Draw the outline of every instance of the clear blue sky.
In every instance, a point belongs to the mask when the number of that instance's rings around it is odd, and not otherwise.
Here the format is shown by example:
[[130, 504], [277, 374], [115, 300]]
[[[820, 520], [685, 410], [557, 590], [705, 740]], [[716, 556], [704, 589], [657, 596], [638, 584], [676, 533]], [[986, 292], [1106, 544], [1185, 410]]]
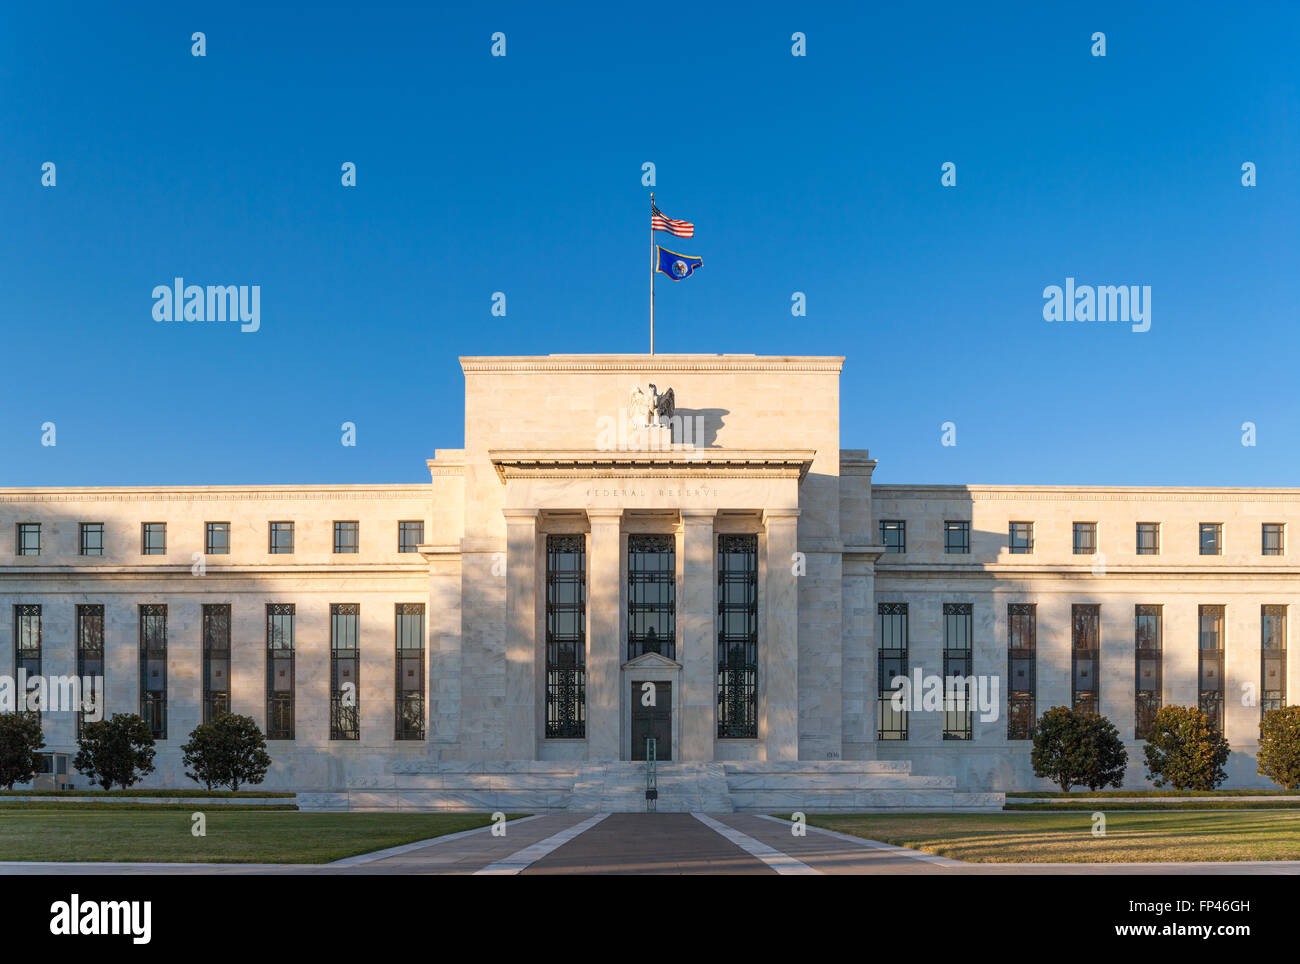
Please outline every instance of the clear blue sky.
[[[1300, 14], [1289, 4], [825, 4], [546, 4], [328, 5], [308, 14], [285, 4], [7, 4], [0, 16], [0, 359], [0, 485], [423, 481], [432, 449], [463, 444], [461, 355], [645, 351], [649, 247], [642, 162], [656, 163], [660, 207], [698, 228], [678, 249], [705, 258], [693, 279], [658, 286], [659, 351], [843, 354], [842, 445], [871, 449], [880, 481], [1296, 485], [1300, 478], [1297, 256], [1300, 252]], [[179, 275], [196, 284], [261, 284], [261, 331], [153, 322], [151, 290]], [[1042, 289], [1070, 276], [1082, 283], [1151, 285], [1152, 329], [1044, 322]], [[356, 448], [338, 444], [343, 420], [358, 424]], [[807, 318], [790, 316], [791, 292], [807, 293]], [[939, 445], [943, 421], [958, 423], [958, 446]], [[507, 34], [507, 57], [490, 57], [492, 32]], [[40, 186], [42, 162], [57, 163], [57, 187]], [[957, 187], [940, 187], [943, 162], [957, 163]], [[1090, 56], [1092, 32], [1106, 32], [1107, 57]], [[358, 186], [340, 186], [342, 162], [357, 164]], [[491, 317], [492, 292], [507, 293], [507, 317]], [[792, 32], [807, 34], [807, 57], [790, 56]], [[207, 57], [190, 56], [193, 31], [206, 32]], [[1241, 446], [1242, 422], [1257, 423], [1258, 446]], [[40, 445], [42, 422], [57, 423], [57, 446]], [[1257, 164], [1258, 187], [1240, 185], [1244, 161]]]

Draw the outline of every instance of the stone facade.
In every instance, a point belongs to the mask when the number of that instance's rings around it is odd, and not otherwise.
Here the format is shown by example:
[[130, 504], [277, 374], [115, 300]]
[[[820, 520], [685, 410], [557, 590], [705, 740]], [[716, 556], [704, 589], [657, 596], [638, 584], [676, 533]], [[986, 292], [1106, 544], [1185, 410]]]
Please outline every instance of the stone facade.
[[[839, 358], [731, 355], [585, 356], [462, 358], [466, 395], [465, 448], [436, 450], [425, 485], [253, 486], [0, 489], [0, 530], [16, 540], [0, 549], [0, 673], [15, 672], [16, 606], [40, 605], [42, 674], [74, 674], [77, 605], [104, 605], [107, 712], [140, 710], [140, 605], [167, 605], [167, 734], [147, 786], [185, 786], [179, 748], [201, 715], [202, 605], [231, 605], [231, 709], [268, 725], [267, 605], [294, 605], [294, 738], [272, 741], [269, 787], [310, 791], [321, 804], [434, 806], [593, 806], [628, 792], [610, 782], [633, 757], [638, 686], [671, 694], [662, 739], [691, 801], [715, 801], [728, 785], [738, 808], [816, 801], [829, 808], [989, 805], [989, 791], [1042, 787], [1029, 770], [1029, 742], [1008, 739], [1004, 685], [996, 719], [974, 721], [971, 740], [944, 739], [942, 713], [912, 712], [905, 740], [879, 740], [878, 605], [904, 602], [908, 608], [908, 669], [943, 673], [943, 603], [971, 604], [973, 674], [1001, 679], [1007, 675], [1007, 604], [1032, 602], [1037, 609], [1036, 711], [1072, 702], [1071, 606], [1100, 606], [1100, 707], [1130, 743], [1129, 786], [1145, 786], [1135, 727], [1135, 605], [1162, 606], [1164, 703], [1197, 703], [1198, 606], [1226, 606], [1224, 730], [1232, 744], [1231, 785], [1262, 785], [1253, 758], [1260, 709], [1240, 697], [1261, 678], [1261, 605], [1285, 606], [1289, 625], [1298, 581], [1291, 555], [1262, 555], [1261, 528], [1300, 514], [1300, 490], [983, 486], [873, 486], [869, 453], [839, 448]], [[572, 534], [584, 545], [585, 730], [581, 735], [547, 736], [547, 537]], [[753, 732], [718, 732], [719, 538], [750, 535], [756, 549], [757, 661]], [[629, 656], [628, 539], [642, 533], [671, 537], [675, 620], [670, 652]], [[331, 739], [331, 604], [359, 606], [359, 740]], [[408, 604], [424, 604], [422, 738], [398, 740], [398, 692], [409, 692], [411, 662], [399, 677], [395, 612]], [[653, 383], [676, 394], [674, 422], [639, 434], [626, 432], [630, 392]], [[49, 712], [43, 717], [50, 751], [75, 750], [72, 714]], [[206, 521], [230, 523], [230, 554], [202, 556]], [[166, 523], [166, 554], [142, 555], [142, 523]], [[1160, 554], [1136, 554], [1136, 523], [1160, 522]], [[103, 523], [103, 555], [79, 555], [81, 522]], [[969, 523], [969, 554], [945, 552], [945, 521]], [[294, 522], [294, 553], [269, 553], [272, 521]], [[1008, 525], [1033, 522], [1033, 552], [1009, 554]], [[334, 552], [334, 523], [358, 523], [358, 552]], [[1223, 553], [1200, 555], [1198, 526], [1222, 524]], [[40, 524], [40, 554], [17, 555], [18, 526]], [[1074, 522], [1096, 524], [1095, 553], [1073, 552]], [[885, 551], [880, 522], [905, 522], [904, 552]], [[419, 549], [399, 553], [399, 522], [423, 525]], [[1300, 685], [1294, 660], [1286, 666], [1286, 693]]]

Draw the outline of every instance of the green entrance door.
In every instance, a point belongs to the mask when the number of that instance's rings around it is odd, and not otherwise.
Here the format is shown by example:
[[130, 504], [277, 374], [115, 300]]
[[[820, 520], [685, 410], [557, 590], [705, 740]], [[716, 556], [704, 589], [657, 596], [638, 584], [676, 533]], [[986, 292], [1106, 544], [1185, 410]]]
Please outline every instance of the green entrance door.
[[656, 760], [670, 762], [672, 750], [672, 684], [668, 682], [654, 682], [654, 706], [644, 706], [643, 682], [631, 682], [631, 760], [646, 761], [646, 738], [656, 739]]

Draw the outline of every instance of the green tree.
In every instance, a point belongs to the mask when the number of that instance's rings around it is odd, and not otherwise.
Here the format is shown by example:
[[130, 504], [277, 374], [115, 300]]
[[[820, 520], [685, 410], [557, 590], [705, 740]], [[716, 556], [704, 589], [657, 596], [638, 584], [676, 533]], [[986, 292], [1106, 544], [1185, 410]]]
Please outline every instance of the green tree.
[[1229, 744], [1199, 707], [1181, 706], [1164, 706], [1157, 712], [1145, 750], [1148, 775], [1157, 788], [1169, 783], [1176, 790], [1213, 790], [1227, 777], [1224, 767], [1230, 752]]
[[33, 713], [0, 713], [0, 786], [12, 790], [15, 783], [26, 782], [34, 777], [37, 767], [37, 753], [45, 746], [39, 716]]
[[1267, 777], [1280, 786], [1288, 790], [1294, 790], [1300, 787], [1300, 706], [1292, 706], [1265, 711], [1259, 726], [1260, 731], [1259, 748], [1257, 755], [1258, 773]]
[[114, 714], [111, 719], [85, 723], [78, 744], [79, 749], [73, 761], [74, 768], [108, 791], [117, 782], [124, 790], [154, 771], [155, 740], [149, 728], [142, 718], [135, 714]]
[[218, 716], [209, 723], [199, 725], [191, 732], [189, 741], [181, 748], [187, 776], [211, 790], [215, 786], [226, 786], [232, 791], [238, 791], [241, 783], [258, 784], [262, 782], [271, 763], [264, 736], [253, 719], [247, 716], [227, 713]]
[[1041, 716], [1035, 727], [1031, 760], [1036, 777], [1051, 779], [1066, 793], [1077, 783], [1095, 791], [1108, 785], [1118, 787], [1122, 784], [1128, 760], [1127, 753], [1114, 725], [1104, 717], [1060, 706], [1049, 709]]

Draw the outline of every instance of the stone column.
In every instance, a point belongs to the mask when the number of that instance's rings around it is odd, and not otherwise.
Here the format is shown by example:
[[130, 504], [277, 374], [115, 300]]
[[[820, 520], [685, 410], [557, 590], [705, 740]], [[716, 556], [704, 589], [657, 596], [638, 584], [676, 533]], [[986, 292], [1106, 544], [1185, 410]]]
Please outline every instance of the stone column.
[[505, 700], [505, 758], [511, 760], [534, 760], [537, 754], [536, 604], [537, 600], [537, 529], [538, 509], [505, 509], [507, 533], [506, 585]]
[[620, 605], [621, 567], [620, 563], [621, 509], [587, 509], [590, 526], [590, 550], [588, 562], [587, 695], [587, 737], [589, 758], [610, 760], [620, 758], [620, 729], [622, 648], [620, 638]]
[[682, 715], [680, 758], [685, 761], [711, 761], [714, 757], [714, 742], [716, 734], [715, 653], [717, 645], [715, 627], [715, 579], [714, 509], [683, 509], [682, 513], [683, 529], [683, 590], [678, 605], [678, 620], [681, 648], [677, 655], [682, 665]]
[[798, 586], [793, 567], [797, 544], [797, 523], [800, 509], [765, 510], [763, 519], [766, 530], [765, 651], [762, 655], [761, 671], [764, 679], [764, 709], [766, 753], [767, 761], [798, 759]]

